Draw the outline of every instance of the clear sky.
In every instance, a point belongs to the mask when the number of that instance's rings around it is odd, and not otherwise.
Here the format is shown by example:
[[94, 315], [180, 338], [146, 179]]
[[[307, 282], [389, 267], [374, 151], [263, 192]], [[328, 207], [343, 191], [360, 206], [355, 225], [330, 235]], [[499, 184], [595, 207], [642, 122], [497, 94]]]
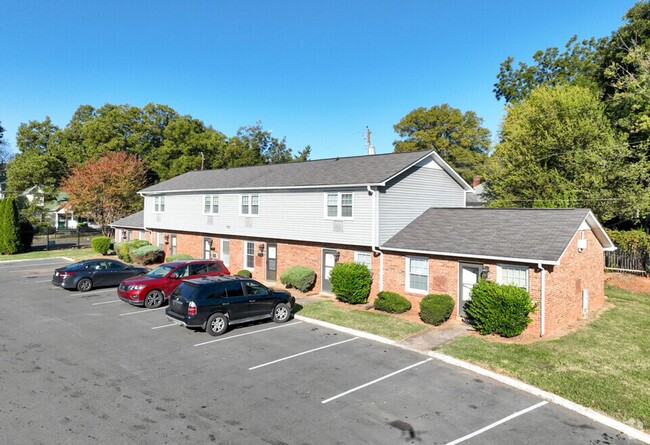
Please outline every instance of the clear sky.
[[176, 1], [0, 0], [0, 120], [11, 148], [15, 149], [15, 133], [21, 123], [48, 117], [63, 128], [79, 104], [99, 107], [106, 103], [142, 106], [151, 102], [169, 105], [181, 114], [189, 114], [231, 137], [240, 126], [259, 122], [276, 137], [286, 136], [288, 146], [296, 152], [310, 143], [313, 159], [365, 154], [364, 131], [368, 125], [378, 154], [393, 151], [392, 143], [397, 137], [392, 126], [411, 110], [446, 103], [463, 111], [474, 110], [496, 137], [504, 103], [496, 101], [492, 90], [500, 64], [508, 55], [527, 62], [536, 50], [563, 45], [575, 33], [581, 38], [606, 36], [621, 25], [623, 14], [634, 4], [634, 0], [294, 0], [230, 0]]

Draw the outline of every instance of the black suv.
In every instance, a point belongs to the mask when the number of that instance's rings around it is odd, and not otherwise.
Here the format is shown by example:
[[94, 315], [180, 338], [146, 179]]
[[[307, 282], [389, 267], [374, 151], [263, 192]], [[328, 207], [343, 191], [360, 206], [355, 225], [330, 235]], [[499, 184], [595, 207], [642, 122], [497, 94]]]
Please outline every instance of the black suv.
[[290, 319], [295, 300], [288, 292], [271, 289], [254, 280], [237, 276], [219, 276], [217, 277], [205, 277], [183, 281], [171, 294], [169, 300], [169, 306], [166, 310], [166, 315], [168, 319], [178, 324], [188, 327], [199, 327], [205, 329], [210, 335], [217, 336], [225, 333], [230, 324], [237, 324], [270, 318], [279, 323], [285, 322]]

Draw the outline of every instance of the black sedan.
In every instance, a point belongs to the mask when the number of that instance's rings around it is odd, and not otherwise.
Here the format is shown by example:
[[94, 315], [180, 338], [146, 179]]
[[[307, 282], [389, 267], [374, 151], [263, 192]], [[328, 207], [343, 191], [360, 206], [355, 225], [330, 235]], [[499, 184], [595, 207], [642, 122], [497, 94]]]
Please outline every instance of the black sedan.
[[89, 291], [95, 287], [110, 286], [118, 286], [122, 280], [146, 273], [148, 269], [144, 267], [134, 266], [128, 265], [119, 261], [106, 259], [96, 259], [92, 260], [86, 260], [71, 264], [65, 267], [56, 269], [52, 279], [52, 284], [67, 289], [76, 289], [82, 292]]

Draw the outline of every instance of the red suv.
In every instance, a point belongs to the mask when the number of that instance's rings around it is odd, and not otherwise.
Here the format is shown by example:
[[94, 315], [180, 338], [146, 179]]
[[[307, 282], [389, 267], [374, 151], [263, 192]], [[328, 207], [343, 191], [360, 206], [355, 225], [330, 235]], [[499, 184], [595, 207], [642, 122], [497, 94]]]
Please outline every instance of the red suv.
[[120, 284], [117, 291], [120, 299], [133, 305], [144, 306], [150, 309], [160, 307], [164, 301], [168, 300], [169, 296], [183, 280], [197, 278], [204, 276], [230, 275], [229, 271], [221, 260], [189, 260], [175, 261], [163, 264], [144, 275], [123, 280]]

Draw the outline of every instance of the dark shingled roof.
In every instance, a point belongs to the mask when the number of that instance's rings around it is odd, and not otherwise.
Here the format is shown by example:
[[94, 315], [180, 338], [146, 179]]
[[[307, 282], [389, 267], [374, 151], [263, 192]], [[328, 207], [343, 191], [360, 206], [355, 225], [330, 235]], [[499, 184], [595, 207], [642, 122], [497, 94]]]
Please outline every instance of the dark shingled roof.
[[432, 153], [431, 151], [418, 151], [420, 152], [397, 153], [317, 160], [301, 162], [221, 169], [189, 172], [141, 190], [142, 193], [148, 193], [178, 191], [243, 189], [296, 187], [380, 184]]
[[549, 264], [557, 263], [580, 226], [586, 219], [605, 248], [612, 247], [611, 242], [588, 209], [498, 209], [476, 208], [430, 208], [380, 247], [390, 250], [412, 251], [479, 258], [524, 260]]
[[112, 223], [111, 226], [114, 227], [127, 228], [144, 229], [144, 211], [140, 211], [138, 212], [120, 219]]

